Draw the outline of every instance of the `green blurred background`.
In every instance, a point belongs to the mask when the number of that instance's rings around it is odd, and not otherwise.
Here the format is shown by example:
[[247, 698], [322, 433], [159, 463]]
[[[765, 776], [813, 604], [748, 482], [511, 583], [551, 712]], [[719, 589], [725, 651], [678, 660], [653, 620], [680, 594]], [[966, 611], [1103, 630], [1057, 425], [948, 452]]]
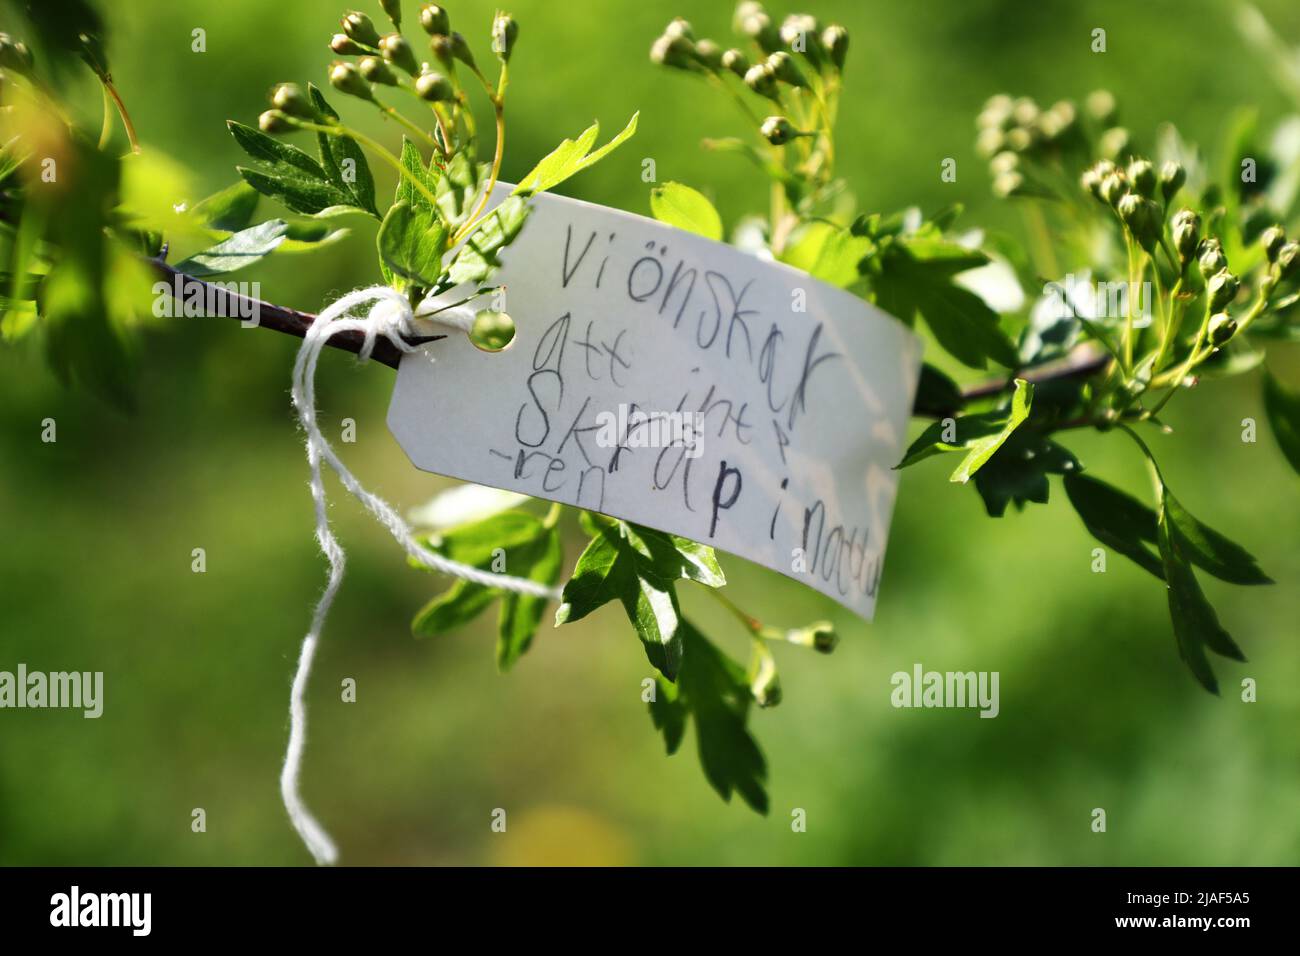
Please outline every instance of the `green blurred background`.
[[[729, 560], [732, 596], [772, 624], [833, 617], [844, 640], [830, 659], [791, 648], [779, 654], [786, 701], [752, 719], [770, 766], [772, 815], [722, 803], [704, 781], [690, 741], [667, 759], [638, 695], [648, 664], [621, 613], [609, 607], [580, 624], [545, 632], [511, 675], [494, 671], [492, 619], [433, 641], [412, 639], [407, 622], [441, 582], [408, 569], [387, 534], [338, 492], [332, 518], [350, 554], [349, 573], [323, 641], [313, 682], [304, 792], [352, 864], [612, 863], [671, 864], [1295, 864], [1300, 857], [1299, 486], [1266, 431], [1254, 375], [1231, 386], [1211, 385], [1173, 404], [1174, 435], [1155, 439], [1171, 483], [1189, 509], [1249, 546], [1279, 584], [1259, 590], [1204, 583], [1251, 663], [1216, 662], [1224, 697], [1207, 696], [1178, 661], [1159, 584], [1113, 554], [1107, 574], [1090, 573], [1092, 543], [1056, 485], [1050, 505], [990, 521], [974, 491], [950, 486], [940, 464], [905, 474], [875, 623], [867, 625], [791, 581]], [[303, 453], [287, 394], [296, 341], [219, 319], [171, 319], [139, 341], [139, 412], [128, 417], [54, 383], [37, 354], [0, 351], [0, 669], [104, 670], [107, 704], [99, 721], [64, 711], [0, 711], [0, 864], [302, 864], [310, 861], [283, 813], [277, 787], [292, 665], [325, 569], [314, 543]], [[966, 223], [1016, 228], [972, 150], [973, 119], [987, 96], [1003, 89], [1047, 102], [1107, 85], [1119, 96], [1125, 124], [1148, 141], [1158, 122], [1174, 118], [1187, 138], [1214, 146], [1234, 106], [1257, 104], [1266, 129], [1292, 109], [1236, 34], [1227, 2], [953, 3], [822, 2], [804, 8], [850, 28], [849, 93], [841, 114], [840, 166], [868, 210], [967, 203]], [[639, 108], [640, 132], [626, 147], [561, 191], [644, 214], [649, 203], [640, 160], [712, 194], [728, 220], [764, 202], [764, 184], [735, 158], [701, 152], [702, 136], [744, 134], [727, 104], [686, 77], [652, 68], [645, 52], [672, 14], [689, 16], [699, 35], [727, 38], [730, 4], [520, 0], [509, 7], [522, 26], [512, 70], [507, 179], [596, 117], [612, 132]], [[145, 143], [193, 170], [193, 201], [233, 181], [240, 155], [223, 120], [254, 121], [274, 81], [322, 81], [339, 9], [317, 0], [135, 0], [108, 5], [115, 76]], [[413, 470], [383, 425], [392, 372], [335, 354], [322, 367], [323, 416], [356, 418], [358, 442], [343, 449], [361, 480], [393, 502], [412, 507], [452, 483]], [[285, 259], [236, 278], [261, 280], [264, 297], [312, 311], [338, 291], [377, 280], [372, 225], [360, 224], [348, 241], [310, 258]], [[891, 709], [889, 676], [917, 662], [929, 669], [1000, 671], [1001, 716], [983, 721], [972, 711]], [[1142, 464], [1128, 443], [1082, 434], [1071, 445], [1092, 471], [1144, 495]], [[739, 655], [745, 641], [710, 602], [682, 587], [686, 610]], [[453, 22], [483, 53], [494, 3], [452, 0]], [[1275, 0], [1260, 5], [1284, 38], [1300, 40], [1300, 7]], [[1258, 444], [1239, 440], [1244, 416], [1261, 420]], [[1090, 30], [1107, 28], [1108, 52], [1089, 52]], [[1258, 680], [1259, 702], [1240, 702], [1241, 678]], [[38, 440], [44, 417], [58, 420], [57, 444]], [[956, 157], [958, 182], [940, 182], [939, 162]], [[357, 679], [357, 703], [339, 702], [342, 678]], [[1090, 832], [1092, 808], [1107, 810], [1108, 833]], [[190, 572], [192, 548], [207, 549], [207, 573]], [[506, 808], [508, 832], [491, 833], [490, 813]], [[207, 53], [190, 52], [193, 28], [207, 30]], [[194, 807], [206, 809], [207, 833], [190, 832]], [[807, 833], [791, 832], [794, 807], [807, 810]], [[396, 130], [375, 122], [367, 128], [396, 144]]]

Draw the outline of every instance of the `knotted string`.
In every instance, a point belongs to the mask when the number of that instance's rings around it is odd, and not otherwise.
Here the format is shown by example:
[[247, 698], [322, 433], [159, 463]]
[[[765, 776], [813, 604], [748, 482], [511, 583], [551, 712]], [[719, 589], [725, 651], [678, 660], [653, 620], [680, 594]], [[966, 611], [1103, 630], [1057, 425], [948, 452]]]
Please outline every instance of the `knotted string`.
[[[315, 508], [316, 537], [329, 565], [328, 583], [315, 607], [309, 631], [303, 641], [291, 689], [290, 708], [290, 733], [280, 780], [282, 798], [291, 821], [318, 864], [332, 864], [338, 860], [337, 846], [304, 804], [299, 789], [299, 777], [305, 744], [307, 717], [305, 695], [319, 638], [345, 571], [345, 553], [329, 526], [321, 464], [323, 459], [334, 471], [343, 485], [385, 526], [410, 557], [433, 569], [486, 587], [557, 600], [560, 590], [528, 579], [498, 574], [453, 561], [426, 548], [415, 539], [409, 526], [386, 501], [365, 489], [339, 458], [320, 430], [316, 414], [315, 375], [319, 357], [331, 336], [346, 332], [361, 332], [365, 339], [358, 358], [367, 361], [380, 335], [405, 354], [423, 347], [406, 342], [406, 336], [413, 334], [415, 315], [405, 295], [384, 285], [349, 292], [322, 311], [306, 332], [293, 369], [292, 400], [305, 433], [311, 492]], [[439, 309], [428, 299], [419, 307], [420, 316], [468, 332], [473, 323], [473, 311], [465, 307]], [[369, 307], [362, 318], [351, 313], [363, 307]]]

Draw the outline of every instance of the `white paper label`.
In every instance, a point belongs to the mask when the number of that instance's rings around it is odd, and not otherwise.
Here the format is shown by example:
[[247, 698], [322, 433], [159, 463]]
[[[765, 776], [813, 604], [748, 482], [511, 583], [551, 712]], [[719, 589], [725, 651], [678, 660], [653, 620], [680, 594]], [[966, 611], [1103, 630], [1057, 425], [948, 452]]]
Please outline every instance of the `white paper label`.
[[493, 282], [507, 286], [505, 307], [516, 323], [516, 338], [505, 351], [487, 354], [458, 333], [402, 360], [387, 423], [402, 448], [419, 469], [598, 511], [706, 543], [802, 581], [869, 619], [874, 608], [905, 435], [919, 372], [921, 343], [908, 329], [867, 302], [796, 270], [642, 217], [561, 197], [543, 194]]

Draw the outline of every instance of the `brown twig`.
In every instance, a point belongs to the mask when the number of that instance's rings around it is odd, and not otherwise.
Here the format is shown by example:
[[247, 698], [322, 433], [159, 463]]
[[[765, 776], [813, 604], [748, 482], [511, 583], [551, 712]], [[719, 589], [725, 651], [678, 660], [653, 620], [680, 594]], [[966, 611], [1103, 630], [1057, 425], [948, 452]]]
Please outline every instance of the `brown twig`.
[[[198, 293], [190, 291], [195, 285], [202, 288], [200, 301], [214, 303], [216, 315], [234, 318], [256, 315], [259, 319], [258, 326], [301, 338], [315, 321], [315, 315], [243, 296], [226, 290], [217, 285], [186, 275], [160, 259], [150, 259], [150, 264], [156, 273], [167, 282], [174, 299], [182, 300]], [[396, 369], [403, 353], [388, 341], [381, 338], [376, 340], [371, 357], [383, 365]], [[327, 345], [358, 355], [364, 343], [364, 336], [356, 332], [341, 332], [329, 337]], [[445, 335], [407, 337], [408, 344], [417, 345], [443, 339]]]
[[[236, 318], [255, 314], [259, 316], [259, 326], [301, 338], [316, 319], [315, 315], [239, 295], [207, 282], [182, 273], [161, 259], [150, 259], [150, 264], [158, 275], [166, 280], [175, 298], [178, 289], [182, 300], [192, 294], [188, 291], [193, 283], [203, 288], [201, 301], [215, 303], [218, 315]], [[1082, 345], [1060, 360], [1024, 371], [1018, 376], [1036, 384], [1044, 382], [1091, 375], [1105, 367], [1110, 357], [1089, 345]], [[1013, 378], [1000, 378], [966, 388], [962, 393], [962, 404], [996, 395], [1012, 387]], [[386, 340], [380, 339], [375, 344], [371, 358], [384, 365], [396, 369], [403, 353]], [[359, 353], [365, 339], [360, 333], [342, 332], [330, 337], [327, 345], [355, 354]], [[960, 410], [953, 408], [929, 407], [919, 395], [912, 413], [916, 416], [942, 418]], [[443, 339], [444, 335], [407, 338], [408, 343], [416, 345]]]

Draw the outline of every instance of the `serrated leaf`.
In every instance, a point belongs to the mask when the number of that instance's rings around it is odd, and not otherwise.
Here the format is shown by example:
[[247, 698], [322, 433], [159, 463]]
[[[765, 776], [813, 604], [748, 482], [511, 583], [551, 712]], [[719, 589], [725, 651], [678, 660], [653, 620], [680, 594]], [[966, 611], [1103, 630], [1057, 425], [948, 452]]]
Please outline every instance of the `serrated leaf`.
[[[376, 207], [374, 179], [361, 146], [352, 137], [331, 135], [318, 131], [317, 138], [321, 164], [331, 182], [344, 192], [351, 196], [354, 205], [378, 219], [380, 215]], [[319, 112], [336, 120], [340, 116], [330, 105], [316, 86], [308, 83], [308, 92], [314, 106]]]
[[518, 236], [530, 212], [529, 206], [524, 198], [512, 195], [484, 217], [460, 249], [449, 270], [449, 280], [454, 286], [466, 282], [484, 282], [500, 265], [499, 253]]
[[258, 130], [232, 120], [227, 125], [236, 141], [250, 157], [273, 168], [284, 167], [295, 170], [306, 178], [328, 183], [326, 172], [320, 164], [308, 154], [295, 146], [280, 141]]
[[1181, 657], [1201, 684], [1212, 693], [1218, 694], [1217, 682], [1204, 652], [1207, 647], [1219, 654], [1240, 661], [1246, 661], [1240, 649], [1220, 624], [1213, 608], [1205, 597], [1182, 550], [1179, 537], [1173, 529], [1167, 510], [1162, 506], [1158, 524], [1158, 543], [1164, 575], [1167, 584], [1170, 615]]
[[680, 614], [673, 582], [684, 577], [708, 583], [721, 580], [721, 571], [711, 553], [699, 550], [704, 547], [684, 541], [685, 553], [670, 536], [623, 522], [587, 516], [583, 525], [593, 537], [578, 561], [570, 580], [566, 583], [556, 618], [556, 626], [579, 620], [606, 603], [617, 600], [624, 608], [651, 663], [670, 680], [675, 680], [683, 651], [679, 633]]
[[195, 205], [192, 212], [199, 220], [212, 229], [230, 232], [238, 232], [250, 226], [261, 195], [245, 182], [240, 181], [206, 198]]
[[721, 218], [712, 203], [700, 192], [683, 184], [669, 181], [651, 189], [650, 204], [654, 218], [669, 225], [720, 242], [724, 233]]
[[736, 793], [757, 812], [767, 814], [769, 804], [765, 786], [767, 771], [765, 758], [746, 726], [752, 698], [746, 672], [739, 664], [724, 655], [688, 621], [682, 620], [680, 629], [684, 645], [685, 659], [678, 682], [682, 699], [695, 727], [699, 756], [706, 778], [726, 802]]
[[821, 246], [816, 259], [808, 270], [811, 275], [837, 287], [848, 288], [861, 280], [860, 263], [874, 251], [875, 245], [871, 239], [853, 235], [849, 230], [841, 229], [830, 234]]
[[635, 133], [640, 112], [634, 114], [625, 128], [607, 144], [589, 153], [599, 134], [599, 123], [594, 123], [575, 140], [566, 139], [519, 181], [512, 195], [531, 195], [548, 190], [597, 162]]
[[[1016, 379], [1009, 411], [983, 413], [934, 422], [913, 442], [896, 468], [901, 469], [936, 454], [965, 450], [966, 455], [950, 477], [951, 481], [964, 483], [973, 477], [1006, 440], [1027, 418], [1031, 409], [1034, 386], [1025, 380]], [[952, 434], [950, 441], [946, 438], [950, 429]]]
[[177, 263], [176, 269], [195, 278], [201, 278], [233, 272], [254, 264], [274, 252], [285, 239], [290, 225], [283, 220], [274, 219], [238, 232], [214, 246]]
[[949, 478], [951, 482], [966, 483], [986, 463], [1011, 435], [1028, 417], [1031, 408], [1034, 389], [1033, 384], [1023, 379], [1017, 379], [1012, 397], [1011, 407], [1001, 430], [996, 434], [982, 437], [973, 442], [966, 456]]
[[237, 167], [237, 171], [248, 184], [257, 191], [282, 203], [294, 212], [312, 216], [335, 214], [352, 211], [351, 199], [326, 181], [289, 173], [261, 171], [244, 167]]
[[[503, 672], [509, 669], [530, 646], [533, 638], [540, 625], [548, 599], [506, 591], [502, 596], [498, 628], [496, 655], [498, 669]], [[528, 579], [552, 586], [558, 582], [562, 570], [563, 552], [558, 533], [553, 529], [547, 529], [531, 542], [508, 554], [510, 565], [525, 569], [524, 574]]]
[[1273, 433], [1285, 457], [1295, 471], [1300, 474], [1300, 393], [1288, 392], [1267, 369], [1263, 377], [1264, 401], [1267, 416]]
[[1098, 541], [1122, 554], [1159, 579], [1165, 579], [1161, 559], [1146, 546], [1157, 542], [1157, 516], [1154, 510], [1105, 482], [1087, 475], [1075, 473], [1065, 476], [1063, 483], [1069, 500], [1089, 531]]
[[1200, 522], [1188, 512], [1166, 487], [1163, 495], [1165, 518], [1171, 525], [1176, 536], [1180, 552], [1199, 567], [1221, 580], [1240, 585], [1260, 585], [1274, 583], [1260, 570], [1255, 558], [1239, 545]]
[[428, 288], [434, 286], [442, 273], [442, 257], [446, 249], [448, 234], [445, 225], [426, 210], [415, 212], [405, 201], [395, 203], [384, 218], [376, 238], [380, 256], [385, 265], [394, 273]]
[[1048, 474], [1067, 475], [1079, 471], [1081, 467], [1075, 456], [1062, 446], [1036, 433], [1026, 433], [1022, 430], [1010, 437], [975, 476], [976, 487], [991, 518], [1004, 516], [1008, 503], [1020, 509], [1029, 502], [1044, 504], [1049, 500], [1050, 490]]
[[418, 636], [437, 636], [470, 622], [489, 606], [496, 596], [494, 591], [464, 580], [456, 580], [449, 589], [431, 600], [418, 612], [412, 622], [412, 632]]
[[685, 704], [681, 699], [678, 687], [657, 673], [655, 677], [656, 684], [655, 695], [648, 703], [651, 718], [655, 727], [663, 736], [667, 754], [672, 755], [678, 750], [685, 733], [687, 720], [689, 713]]

